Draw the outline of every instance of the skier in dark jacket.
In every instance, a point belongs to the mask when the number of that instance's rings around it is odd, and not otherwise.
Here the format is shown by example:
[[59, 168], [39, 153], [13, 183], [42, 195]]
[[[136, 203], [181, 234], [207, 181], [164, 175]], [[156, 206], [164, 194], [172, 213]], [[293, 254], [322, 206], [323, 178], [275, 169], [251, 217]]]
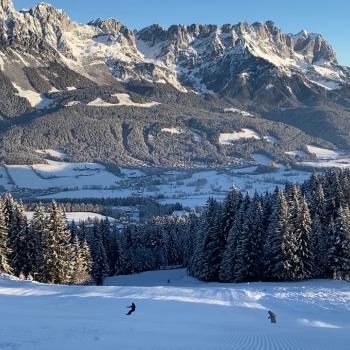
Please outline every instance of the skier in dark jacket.
[[277, 323], [276, 314], [271, 311], [268, 311], [269, 317], [268, 315], [268, 319], [272, 320], [271, 321], [271, 323]]
[[136, 307], [136, 306], [133, 302], [131, 305], [126, 308], [130, 308], [129, 312], [125, 315], [131, 315], [134, 311], [135, 313]]

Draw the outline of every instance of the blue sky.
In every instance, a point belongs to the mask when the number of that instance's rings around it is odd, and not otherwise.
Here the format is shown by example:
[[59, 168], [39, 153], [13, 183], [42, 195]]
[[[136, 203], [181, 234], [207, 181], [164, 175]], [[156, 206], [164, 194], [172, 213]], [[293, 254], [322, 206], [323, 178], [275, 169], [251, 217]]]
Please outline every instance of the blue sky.
[[[81, 22], [87, 22], [93, 18], [99, 17], [103, 18], [114, 17], [133, 29], [139, 29], [154, 23], [159, 24], [166, 27], [173, 24], [210, 23], [219, 25], [225, 23], [237, 23], [242, 20], [250, 22], [272, 20], [285, 32], [298, 33], [302, 28], [310, 31], [320, 33], [327, 39], [337, 52], [338, 61], [344, 65], [350, 66], [350, 0], [295, 0], [291, 1], [283, 0], [157, 0], [52, 0], [48, 2], [56, 7], [64, 9], [72, 19]], [[13, 0], [17, 9], [28, 8], [39, 2], [35, 0]]]

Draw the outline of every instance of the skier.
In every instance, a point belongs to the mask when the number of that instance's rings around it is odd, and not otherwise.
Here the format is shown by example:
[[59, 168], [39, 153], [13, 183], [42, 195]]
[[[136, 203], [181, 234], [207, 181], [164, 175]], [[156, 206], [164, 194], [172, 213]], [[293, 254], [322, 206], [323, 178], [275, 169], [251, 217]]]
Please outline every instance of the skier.
[[133, 302], [131, 305], [126, 308], [130, 308], [129, 312], [125, 315], [131, 315], [134, 311], [135, 313], [136, 307], [136, 306]]
[[269, 317], [268, 315], [268, 319], [272, 320], [271, 321], [271, 323], [277, 323], [276, 314], [271, 311], [268, 311]]

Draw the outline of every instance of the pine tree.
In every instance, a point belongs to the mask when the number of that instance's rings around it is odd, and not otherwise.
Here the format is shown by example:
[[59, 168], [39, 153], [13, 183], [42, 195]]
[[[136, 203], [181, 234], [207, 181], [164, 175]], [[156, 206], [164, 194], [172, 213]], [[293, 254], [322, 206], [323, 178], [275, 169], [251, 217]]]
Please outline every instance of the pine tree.
[[5, 218], [5, 221], [8, 228], [9, 230], [11, 224], [14, 220], [14, 218], [16, 210], [16, 204], [11, 194], [9, 193], [7, 193], [4, 198], [3, 201], [3, 210]]
[[89, 249], [85, 241], [83, 245], [82, 245], [79, 240], [77, 236], [73, 237], [72, 250], [72, 258], [73, 260], [72, 269], [70, 273], [71, 278], [70, 280], [72, 284], [84, 284], [88, 282], [90, 278], [89, 273], [90, 275], [90, 254]]
[[45, 279], [48, 281], [55, 283], [66, 284], [70, 282], [70, 274], [72, 261], [71, 260], [71, 245], [70, 243], [71, 239], [69, 231], [67, 227], [66, 219], [63, 210], [59, 207], [57, 203], [53, 201], [49, 208], [49, 215], [47, 225], [46, 245], [45, 264], [47, 269]]
[[234, 270], [236, 262], [237, 256], [237, 248], [241, 235], [242, 228], [244, 223], [245, 215], [249, 202], [248, 197], [245, 197], [243, 201], [242, 197], [237, 204], [237, 213], [232, 224], [227, 240], [226, 248], [224, 252], [220, 267], [219, 276], [220, 281], [225, 282], [233, 282], [235, 279]]
[[9, 230], [8, 241], [9, 247], [11, 251], [10, 258], [10, 263], [14, 270], [14, 272], [18, 277], [20, 273], [30, 273], [30, 267], [32, 262], [27, 260], [27, 246], [28, 224], [27, 219], [23, 205], [20, 203], [15, 203], [13, 211], [11, 215], [11, 222], [9, 222]]
[[112, 275], [120, 274], [122, 272], [123, 266], [123, 259], [121, 243], [119, 237], [119, 231], [116, 223], [115, 223], [111, 231], [110, 248], [111, 249], [110, 256], [110, 271]]
[[47, 248], [45, 245], [46, 241], [47, 229], [47, 221], [46, 217], [45, 208], [41, 205], [37, 205], [32, 219], [29, 226], [29, 234], [27, 246], [29, 247], [32, 263], [31, 273], [34, 279], [39, 281], [44, 282], [43, 276], [45, 275], [44, 271], [46, 270], [45, 260], [45, 256]]
[[213, 199], [209, 199], [207, 206], [205, 222], [204, 229], [204, 236], [203, 255], [204, 259], [199, 278], [205, 281], [217, 281], [219, 277], [220, 266], [222, 261], [222, 256], [223, 252], [222, 247], [222, 236], [220, 230], [220, 214], [221, 206]]
[[231, 229], [236, 215], [239, 208], [239, 204], [242, 200], [242, 196], [240, 192], [239, 193], [235, 187], [231, 187], [225, 199], [223, 206], [222, 212], [221, 227], [224, 246], [227, 240], [229, 233]]
[[312, 247], [312, 252], [314, 259], [314, 265], [313, 276], [320, 278], [327, 277], [328, 248], [328, 241], [326, 228], [323, 225], [321, 220], [316, 213], [312, 222], [312, 238], [311, 240], [312, 244], [311, 249]]
[[6, 223], [5, 216], [3, 212], [3, 209], [2, 202], [0, 202], [0, 273], [5, 273], [10, 274], [12, 273], [12, 269], [9, 263], [10, 249], [9, 251], [7, 239], [8, 241], [8, 229]]
[[263, 261], [261, 257], [261, 253], [263, 249], [263, 211], [259, 196], [256, 193], [246, 212], [241, 231], [238, 238], [236, 253], [236, 258], [234, 266], [234, 279], [236, 282], [251, 281], [262, 279], [262, 265]]
[[200, 218], [195, 213], [191, 213], [188, 218], [185, 225], [184, 240], [184, 247], [185, 251], [184, 258], [184, 265], [186, 266], [190, 266], [194, 255], [198, 239], [198, 237], [200, 229]]
[[344, 279], [349, 280], [350, 276], [350, 213], [348, 207], [343, 208], [341, 205], [337, 212], [337, 215], [334, 223], [334, 227], [331, 230], [332, 237], [330, 237], [332, 244], [329, 253], [328, 261], [330, 270], [334, 278], [339, 279]]
[[265, 252], [264, 256], [265, 266], [265, 279], [270, 280], [292, 280], [296, 278], [294, 267], [296, 265], [295, 261], [296, 243], [293, 236], [291, 234], [289, 220], [290, 217], [288, 204], [283, 191], [279, 191], [274, 208], [265, 245]]
[[107, 276], [110, 270], [108, 263], [108, 259], [99, 228], [98, 221], [93, 224], [90, 241], [90, 245], [92, 261], [92, 269], [91, 274], [97, 285], [102, 285], [104, 277]]
[[312, 223], [308, 206], [306, 200], [302, 198], [300, 205], [300, 210], [297, 217], [297, 225], [295, 234], [297, 235], [297, 253], [299, 257], [301, 264], [301, 268], [298, 274], [299, 279], [311, 278], [315, 270], [314, 263], [313, 247], [315, 243], [312, 236], [312, 229], [311, 227]]

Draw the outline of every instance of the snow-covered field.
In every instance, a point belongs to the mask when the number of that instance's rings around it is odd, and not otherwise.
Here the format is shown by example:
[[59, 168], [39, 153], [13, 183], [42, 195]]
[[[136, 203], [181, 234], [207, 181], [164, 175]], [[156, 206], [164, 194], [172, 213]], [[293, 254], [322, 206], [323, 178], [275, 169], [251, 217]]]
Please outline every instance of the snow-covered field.
[[244, 128], [241, 131], [229, 133], [220, 133], [219, 139], [219, 143], [225, 145], [229, 145], [233, 142], [237, 141], [241, 139], [251, 139], [249, 138], [258, 139], [259, 141], [260, 137], [255, 130]]
[[[115, 220], [115, 219], [111, 217], [104, 216], [100, 214], [91, 212], [65, 212], [65, 216], [68, 222], [73, 222], [73, 221], [77, 223], [81, 221], [82, 221], [105, 220], [107, 217], [110, 222], [116, 221]], [[30, 212], [26, 212], [26, 217], [27, 215], [28, 220], [32, 220], [34, 213], [33, 211], [28, 211]]]
[[[283, 165], [275, 162], [266, 154], [255, 152], [252, 156], [252, 165], [244, 167], [229, 167], [217, 170], [181, 170], [171, 171], [159, 169], [151, 172], [147, 168], [139, 169], [120, 168], [120, 173], [116, 175], [106, 169], [103, 165], [96, 163], [70, 163], [62, 160], [58, 161], [46, 160], [48, 164], [20, 165], [10, 165], [0, 168], [0, 185], [3, 191], [16, 191], [19, 195], [23, 192], [37, 198], [53, 199], [72, 198], [121, 198], [135, 196], [156, 198], [162, 203], [181, 203], [185, 206], [191, 208], [203, 205], [210, 196], [222, 201], [231, 185], [241, 190], [249, 193], [271, 191], [277, 186], [282, 187], [288, 182], [303, 182], [311, 175], [311, 169], [304, 170], [290, 169]], [[308, 151], [314, 153], [318, 159], [312, 160], [301, 160], [295, 164], [321, 169], [329, 167], [350, 168], [350, 156], [314, 146], [309, 146]], [[46, 149], [36, 151], [59, 159], [66, 159], [67, 155], [60, 149]], [[181, 132], [179, 128], [169, 127], [161, 130], [172, 133]], [[306, 152], [300, 150], [295, 152], [287, 152], [291, 155], [307, 156]], [[260, 166], [274, 165], [267, 169]]]
[[331, 150], [314, 146], [308, 145], [306, 145], [308, 152], [315, 155], [319, 159], [335, 159], [339, 157], [340, 155], [338, 152]]
[[[187, 277], [184, 270], [169, 270], [107, 279], [106, 286], [53, 286], [0, 278], [0, 349], [47, 350], [105, 349], [140, 350], [335, 350], [348, 350], [350, 341], [350, 283], [335, 281], [313, 281], [294, 283], [206, 284]], [[278, 324], [271, 324], [267, 319], [267, 310], [273, 310], [277, 315]], [[131, 302], [135, 302], [137, 310], [132, 316], [124, 316]]]
[[[250, 166], [243, 168], [230, 167], [226, 169], [216, 170], [199, 170], [193, 171], [181, 170], [173, 171], [161, 170], [152, 176], [145, 170], [121, 168], [120, 176], [110, 172], [102, 165], [95, 163], [70, 163], [62, 161], [47, 160], [47, 164], [23, 165], [13, 165], [0, 168], [0, 184], [6, 191], [31, 191], [31, 195], [38, 198], [118, 198], [134, 196], [158, 198], [161, 203], [174, 203], [179, 202], [188, 207], [202, 206], [210, 195], [220, 200], [224, 198], [229, 188], [234, 185], [239, 189], [250, 192], [272, 190], [277, 186], [283, 186], [287, 181], [294, 182], [301, 182], [308, 178], [310, 173], [305, 171], [289, 170], [278, 163], [273, 173], [257, 173], [257, 166]], [[269, 165], [273, 160], [263, 154], [257, 153], [252, 156], [258, 165]], [[38, 150], [57, 158], [67, 156], [60, 150]]]
[[[113, 97], [117, 97], [117, 98], [119, 102], [117, 103], [110, 103], [103, 100], [103, 99], [99, 97], [94, 100], [89, 102], [87, 105], [90, 106], [101, 107], [122, 106], [132, 106], [136, 107], [149, 108], [160, 104], [160, 103], [152, 101], [153, 102], [137, 103], [133, 102], [131, 99], [129, 94], [121, 93], [110, 95]], [[67, 107], [71, 106], [76, 104], [66, 104]]]

